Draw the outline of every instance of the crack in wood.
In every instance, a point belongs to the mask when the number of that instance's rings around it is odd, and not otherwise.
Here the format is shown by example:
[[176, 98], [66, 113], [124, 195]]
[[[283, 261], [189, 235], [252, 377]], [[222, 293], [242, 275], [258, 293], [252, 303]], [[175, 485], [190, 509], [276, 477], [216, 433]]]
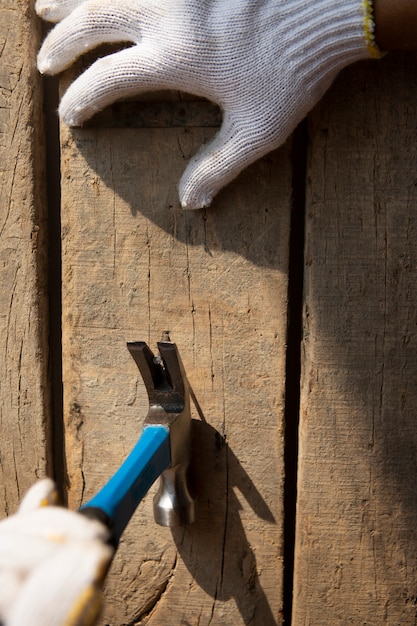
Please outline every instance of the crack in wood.
[[174, 562], [170, 571], [163, 581], [154, 589], [154, 593], [152, 596], [138, 614], [125, 626], [139, 626], [143, 621], [146, 618], [156, 611], [159, 604], [167, 590], [175, 575], [178, 559], [176, 555]]

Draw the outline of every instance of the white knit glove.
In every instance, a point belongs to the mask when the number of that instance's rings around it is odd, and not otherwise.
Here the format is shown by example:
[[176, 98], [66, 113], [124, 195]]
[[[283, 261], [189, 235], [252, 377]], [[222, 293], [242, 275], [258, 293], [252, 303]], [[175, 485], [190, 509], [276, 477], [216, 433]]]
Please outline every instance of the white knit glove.
[[179, 187], [181, 204], [185, 208], [198, 208], [208, 206], [217, 192], [252, 162], [283, 143], [298, 123], [317, 102], [342, 68], [355, 61], [379, 54], [373, 40], [373, 25], [370, 0], [85, 0], [36, 0], [37, 13], [49, 21], [61, 21], [47, 37], [39, 53], [38, 66], [41, 72], [55, 74], [69, 66], [76, 57], [104, 42], [131, 42], [133, 46], [98, 60], [71, 85], [62, 99], [59, 111], [63, 120], [70, 125], [80, 125], [96, 112], [116, 100], [142, 92], [163, 89], [176, 89], [202, 96], [218, 104], [223, 112], [223, 124], [217, 135], [192, 158], [181, 179]]
[[101, 608], [101, 586], [113, 555], [113, 549], [106, 543], [110, 533], [99, 521], [93, 521], [82, 515], [57, 506], [49, 506], [56, 501], [54, 482], [46, 479], [37, 483], [30, 489], [20, 505], [18, 512], [0, 523], [0, 623], [5, 626], [83, 626], [94, 624]]

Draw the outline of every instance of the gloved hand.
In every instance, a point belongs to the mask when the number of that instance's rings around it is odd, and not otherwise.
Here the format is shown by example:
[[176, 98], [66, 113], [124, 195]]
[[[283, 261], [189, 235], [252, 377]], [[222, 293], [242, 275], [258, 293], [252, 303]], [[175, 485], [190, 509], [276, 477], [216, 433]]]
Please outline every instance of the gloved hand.
[[116, 100], [142, 92], [163, 89], [176, 89], [202, 96], [218, 104], [223, 111], [223, 124], [217, 135], [192, 158], [180, 181], [180, 202], [185, 209], [207, 207], [216, 193], [248, 165], [283, 143], [298, 123], [318, 101], [341, 69], [352, 62], [380, 54], [373, 40], [372, 0], [85, 0], [37, 0], [36, 9], [39, 15], [50, 21], [61, 21], [47, 37], [39, 53], [38, 66], [41, 72], [56, 74], [71, 64], [76, 57], [104, 42], [131, 42], [133, 46], [98, 60], [70, 86], [62, 99], [59, 110], [62, 119], [70, 125], [80, 125], [96, 112]]
[[47, 478], [35, 484], [24, 497], [17, 513], [0, 523], [0, 622], [5, 626], [83, 626], [94, 624], [101, 608], [101, 586], [115, 550], [108, 545], [109, 532], [104, 525], [75, 512], [53, 505], [56, 499], [54, 483]]

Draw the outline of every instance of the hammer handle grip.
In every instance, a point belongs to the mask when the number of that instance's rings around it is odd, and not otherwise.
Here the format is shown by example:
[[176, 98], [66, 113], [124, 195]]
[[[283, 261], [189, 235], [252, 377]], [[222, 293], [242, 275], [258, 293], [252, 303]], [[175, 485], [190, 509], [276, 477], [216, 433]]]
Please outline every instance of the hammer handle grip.
[[125, 461], [103, 488], [86, 504], [81, 507], [81, 512], [90, 515], [94, 515], [94, 510], [104, 513], [96, 516], [108, 520], [108, 524], [114, 534], [114, 539], [117, 543], [138, 505], [155, 481], [170, 465], [170, 454], [169, 431], [168, 427], [160, 425], [149, 425], [144, 428], [141, 436], [133, 449]]

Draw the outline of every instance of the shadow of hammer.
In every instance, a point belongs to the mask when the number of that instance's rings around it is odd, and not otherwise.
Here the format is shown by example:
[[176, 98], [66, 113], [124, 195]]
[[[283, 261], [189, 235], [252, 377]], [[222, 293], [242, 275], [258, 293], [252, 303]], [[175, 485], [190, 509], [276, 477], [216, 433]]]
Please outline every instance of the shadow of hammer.
[[191, 417], [188, 385], [175, 343], [169, 342], [158, 342], [159, 355], [155, 356], [145, 342], [130, 342], [127, 346], [141, 373], [149, 399], [149, 410], [145, 419], [141, 436], [128, 457], [104, 487], [86, 504], [81, 507], [80, 512], [105, 523], [112, 533], [112, 539], [116, 546], [130, 519], [141, 501], [157, 478], [161, 477], [160, 486], [154, 498], [153, 508], [155, 521], [162, 526], [176, 527], [190, 524], [195, 520], [196, 504], [190, 493], [188, 481], [188, 470], [191, 458]]

